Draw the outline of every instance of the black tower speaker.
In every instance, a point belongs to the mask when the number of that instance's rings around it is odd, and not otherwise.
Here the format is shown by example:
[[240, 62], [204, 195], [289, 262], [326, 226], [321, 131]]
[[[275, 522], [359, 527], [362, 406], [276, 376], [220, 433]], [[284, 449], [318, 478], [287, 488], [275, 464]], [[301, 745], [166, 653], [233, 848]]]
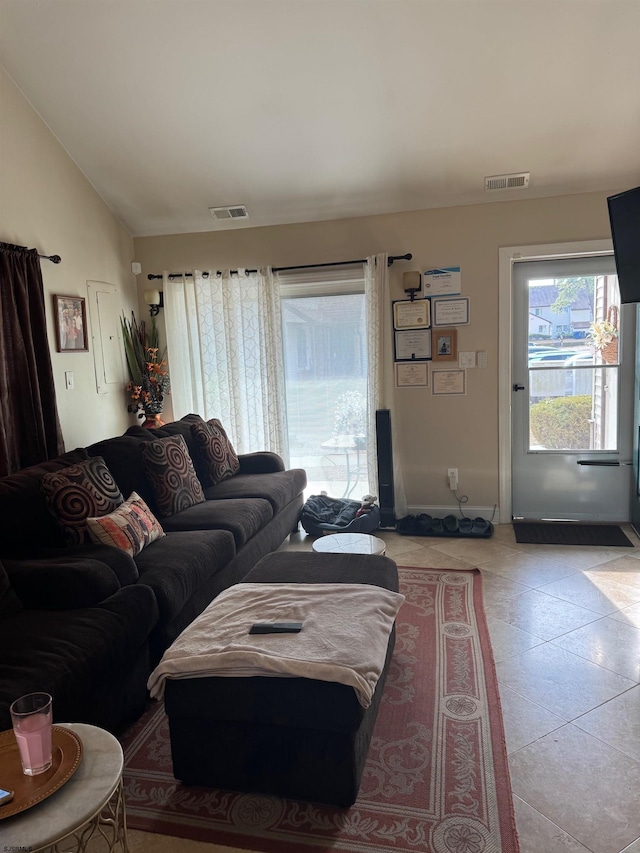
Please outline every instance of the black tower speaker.
[[391, 422], [390, 411], [386, 409], [376, 410], [376, 432], [378, 476], [378, 494], [380, 506], [381, 527], [395, 527], [393, 467]]

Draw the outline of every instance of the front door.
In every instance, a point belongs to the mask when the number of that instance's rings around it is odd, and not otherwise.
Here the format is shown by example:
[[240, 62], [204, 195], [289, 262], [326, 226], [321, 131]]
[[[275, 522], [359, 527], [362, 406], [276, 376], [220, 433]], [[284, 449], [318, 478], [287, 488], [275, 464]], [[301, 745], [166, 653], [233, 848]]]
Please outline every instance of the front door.
[[515, 263], [513, 279], [512, 428], [512, 513], [514, 518], [555, 519], [619, 522], [629, 521], [632, 468], [633, 345], [635, 338], [635, 316], [632, 306], [621, 306], [613, 256]]

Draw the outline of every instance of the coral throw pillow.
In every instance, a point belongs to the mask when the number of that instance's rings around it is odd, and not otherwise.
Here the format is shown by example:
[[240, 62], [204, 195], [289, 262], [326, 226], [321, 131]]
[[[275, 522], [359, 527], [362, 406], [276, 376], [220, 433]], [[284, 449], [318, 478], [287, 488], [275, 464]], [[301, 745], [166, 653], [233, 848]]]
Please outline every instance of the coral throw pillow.
[[221, 423], [218, 419], [213, 419], [203, 423], [192, 424], [191, 429], [201, 460], [205, 466], [212, 485], [216, 484], [237, 474], [240, 469], [239, 459], [234, 450]]
[[168, 517], [197, 504], [204, 502], [205, 498], [200, 481], [198, 479], [184, 439], [181, 434], [145, 443], [141, 452], [147, 476], [151, 484], [160, 517]]
[[95, 544], [101, 544], [121, 549], [133, 557], [142, 551], [145, 546], [166, 535], [162, 527], [145, 502], [136, 492], [132, 492], [129, 499], [108, 515], [87, 519], [87, 525], [90, 538]]
[[114, 479], [101, 456], [96, 456], [72, 466], [45, 474], [41, 482], [50, 510], [62, 527], [66, 542], [70, 545], [79, 545], [89, 541], [86, 518], [106, 515], [122, 504], [124, 499]]

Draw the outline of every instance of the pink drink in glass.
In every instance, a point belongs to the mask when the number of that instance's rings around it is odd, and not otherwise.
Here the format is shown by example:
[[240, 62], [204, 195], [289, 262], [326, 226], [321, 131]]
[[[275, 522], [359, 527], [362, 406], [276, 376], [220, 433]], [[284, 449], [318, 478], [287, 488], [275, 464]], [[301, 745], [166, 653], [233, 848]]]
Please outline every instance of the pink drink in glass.
[[14, 733], [19, 749], [23, 772], [27, 775], [36, 775], [50, 769], [52, 762], [52, 741], [51, 726], [52, 720], [51, 697], [47, 694], [30, 694], [12, 703], [11, 711]]

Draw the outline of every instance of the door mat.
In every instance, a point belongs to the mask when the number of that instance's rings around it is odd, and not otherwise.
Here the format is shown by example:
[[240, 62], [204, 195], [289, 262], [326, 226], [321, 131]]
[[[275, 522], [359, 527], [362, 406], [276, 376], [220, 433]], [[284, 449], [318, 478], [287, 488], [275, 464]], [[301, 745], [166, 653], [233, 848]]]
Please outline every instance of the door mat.
[[618, 525], [591, 524], [581, 524], [570, 522], [513, 522], [516, 541], [523, 544], [540, 544], [583, 545], [613, 547], [635, 547]]
[[[265, 853], [425, 853], [430, 850], [454, 853], [518, 853], [517, 841], [502, 716], [492, 650], [483, 606], [480, 571], [399, 568], [400, 589], [406, 598], [397, 619], [397, 639], [356, 803], [348, 809], [212, 788], [184, 786], [173, 777], [168, 723], [161, 704], [151, 707], [122, 737], [125, 757], [124, 779], [128, 828]], [[180, 850], [179, 841], [162, 847]]]

